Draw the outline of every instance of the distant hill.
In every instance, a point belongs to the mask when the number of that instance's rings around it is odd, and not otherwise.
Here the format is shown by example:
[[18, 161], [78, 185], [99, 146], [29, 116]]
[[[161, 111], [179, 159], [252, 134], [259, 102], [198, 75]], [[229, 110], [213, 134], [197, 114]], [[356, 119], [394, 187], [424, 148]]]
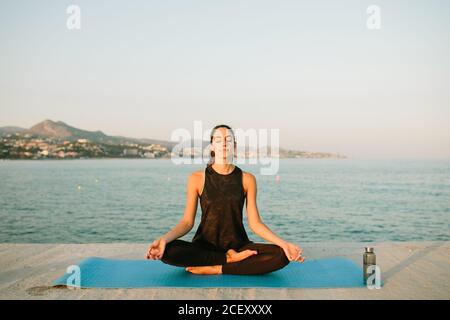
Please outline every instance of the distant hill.
[[23, 131], [27, 129], [13, 126], [6, 126], [4, 127], [0, 127], [0, 136], [4, 136], [5, 135], [18, 133]]
[[75, 140], [79, 139], [84, 138], [95, 141], [102, 141], [106, 139], [107, 135], [100, 131], [89, 131], [83, 130], [70, 126], [65, 123], [61, 121], [55, 122], [51, 120], [45, 120], [22, 132], [23, 135], [28, 134], [36, 136], [59, 139], [63, 140]]
[[38, 137], [52, 138], [58, 140], [63, 140], [74, 141], [78, 139], [87, 139], [93, 142], [111, 144], [127, 144], [131, 143], [150, 144], [159, 144], [166, 147], [171, 148], [176, 144], [174, 142], [154, 139], [142, 139], [119, 136], [111, 136], [107, 135], [101, 131], [90, 131], [76, 128], [58, 120], [57, 122], [47, 119], [35, 125], [28, 129], [22, 130], [19, 132], [21, 136], [30, 135]]

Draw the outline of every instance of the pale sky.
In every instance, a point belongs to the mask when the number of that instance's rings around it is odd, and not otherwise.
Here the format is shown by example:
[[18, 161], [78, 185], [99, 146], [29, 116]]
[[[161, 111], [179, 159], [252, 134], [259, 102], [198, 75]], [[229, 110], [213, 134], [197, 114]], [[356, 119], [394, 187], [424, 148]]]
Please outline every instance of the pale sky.
[[[193, 122], [200, 119], [206, 128], [223, 122], [236, 128], [280, 129], [280, 145], [292, 149], [341, 153], [356, 158], [450, 158], [450, 1], [361, 1], [263, 1], [259, 0], [195, 1], [44, 1], [0, 0], [0, 126], [18, 126], [27, 128], [45, 119], [59, 120], [85, 130], [102, 130], [105, 134], [169, 140], [173, 130], [180, 128], [193, 129]], [[81, 8], [81, 30], [68, 30], [66, 8], [73, 3]], [[368, 5], [377, 4], [381, 10], [381, 30], [369, 30], [366, 25]]]

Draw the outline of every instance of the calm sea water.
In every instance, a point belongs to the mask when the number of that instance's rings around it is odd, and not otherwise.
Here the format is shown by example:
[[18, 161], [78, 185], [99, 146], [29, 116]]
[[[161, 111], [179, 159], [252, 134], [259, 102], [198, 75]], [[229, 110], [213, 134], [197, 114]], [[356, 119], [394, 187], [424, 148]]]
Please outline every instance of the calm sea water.
[[[385, 161], [375, 161], [340, 159], [281, 159], [279, 177], [259, 175], [259, 167], [252, 165], [238, 165], [244, 170], [254, 173], [258, 184], [258, 205], [261, 217], [269, 228], [284, 239], [298, 244], [309, 241], [383, 241], [450, 240], [450, 161], [407, 161], [403, 160]], [[178, 221], [184, 212], [186, 183], [189, 173], [204, 167], [200, 165], [175, 166], [170, 160], [140, 160], [111, 159], [99, 160], [0, 161], [0, 242], [41, 243], [142, 242], [148, 242], [170, 230]], [[200, 221], [201, 210], [199, 205], [195, 226], [190, 233], [180, 239], [191, 240]], [[249, 230], [244, 211], [244, 223], [250, 238], [255, 241], [264, 241]]]

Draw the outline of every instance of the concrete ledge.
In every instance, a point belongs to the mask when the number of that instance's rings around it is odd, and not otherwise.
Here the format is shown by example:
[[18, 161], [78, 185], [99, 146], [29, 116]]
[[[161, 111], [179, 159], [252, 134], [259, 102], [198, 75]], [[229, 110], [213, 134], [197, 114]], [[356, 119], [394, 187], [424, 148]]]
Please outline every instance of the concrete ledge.
[[[321, 289], [303, 289], [283, 288], [279, 289], [202, 288], [109, 289], [71, 289], [50, 287], [52, 281], [63, 274], [68, 266], [74, 264], [89, 256], [96, 256], [123, 259], [143, 259], [148, 244], [142, 243], [82, 244], [0, 244], [0, 299], [176, 299], [199, 299], [203, 300], [218, 299], [274, 299], [420, 299], [450, 299], [450, 241], [421, 241], [419, 242], [393, 242], [371, 243], [375, 250], [385, 286], [378, 290], [363, 288]], [[335, 242], [305, 243], [297, 242], [303, 248], [305, 260], [339, 255], [347, 257], [361, 265], [364, 248], [369, 243], [351, 243]]]

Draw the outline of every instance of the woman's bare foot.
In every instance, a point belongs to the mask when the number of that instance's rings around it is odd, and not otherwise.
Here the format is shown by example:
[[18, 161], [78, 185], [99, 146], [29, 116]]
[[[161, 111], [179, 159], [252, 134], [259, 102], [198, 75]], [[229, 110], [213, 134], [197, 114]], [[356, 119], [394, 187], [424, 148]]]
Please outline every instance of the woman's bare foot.
[[[194, 266], [186, 267], [185, 270], [192, 273], [197, 274], [205, 274], [209, 275], [214, 274], [222, 274], [222, 265], [215, 265], [213, 266]], [[245, 259], [253, 255], [257, 254], [257, 250], [245, 250], [241, 252], [238, 252], [230, 248], [226, 253], [227, 263], [237, 262]]]
[[222, 274], [222, 266], [220, 265], [215, 265], [213, 266], [196, 266], [186, 267], [185, 270], [194, 274], [204, 274], [208, 275], [217, 274]]
[[253, 255], [257, 254], [257, 251], [255, 250], [250, 250], [250, 249], [239, 252], [236, 251], [232, 249], [229, 249], [226, 254], [227, 258], [227, 263], [236, 262], [243, 260]]

